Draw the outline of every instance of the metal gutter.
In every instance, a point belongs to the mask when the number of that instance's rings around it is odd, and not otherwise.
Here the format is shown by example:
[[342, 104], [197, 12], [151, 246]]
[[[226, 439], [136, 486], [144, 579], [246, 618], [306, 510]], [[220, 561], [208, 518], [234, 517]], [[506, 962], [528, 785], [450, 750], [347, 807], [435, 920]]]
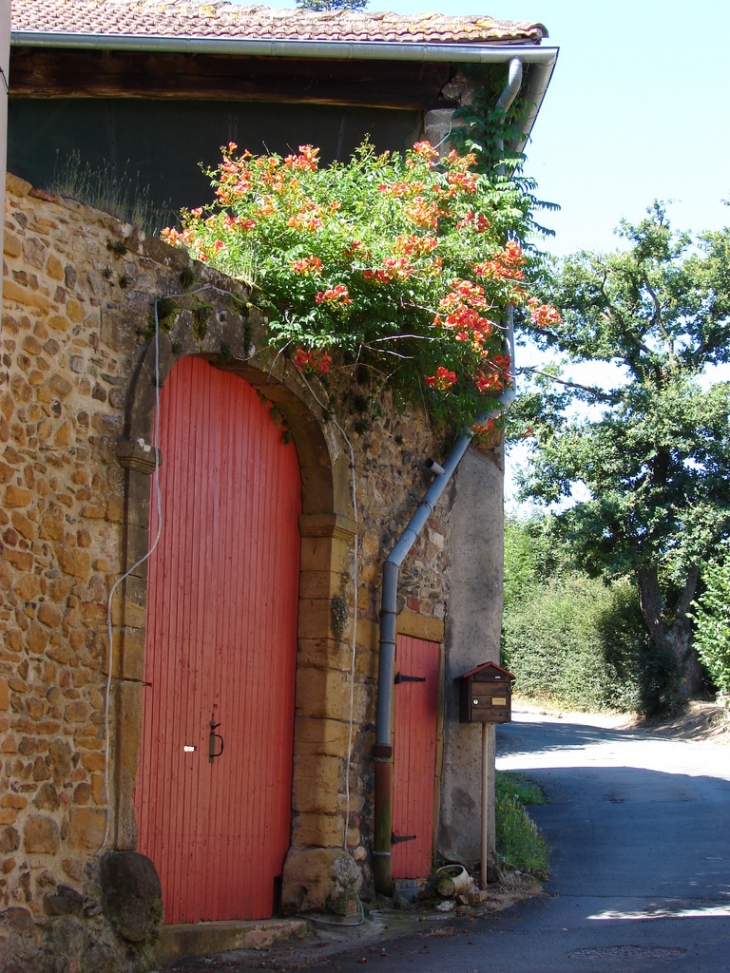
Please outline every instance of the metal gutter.
[[499, 44], [396, 43], [380, 41], [355, 41], [262, 40], [245, 38], [173, 37], [150, 35], [121, 35], [26, 31], [11, 31], [11, 46], [46, 48], [82, 49], [175, 53], [354, 60], [392, 60], [425, 62], [502, 63], [518, 56], [524, 63], [550, 65], [557, 59], [558, 48], [537, 45]]

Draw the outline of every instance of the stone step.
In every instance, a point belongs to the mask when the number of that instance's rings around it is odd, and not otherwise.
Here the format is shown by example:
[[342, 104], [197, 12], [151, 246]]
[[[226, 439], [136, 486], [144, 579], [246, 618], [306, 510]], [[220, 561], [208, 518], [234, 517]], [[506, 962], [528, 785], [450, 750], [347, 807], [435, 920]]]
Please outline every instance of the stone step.
[[244, 949], [255, 949], [270, 946], [275, 942], [293, 937], [303, 937], [307, 931], [307, 922], [299, 919], [270, 919], [248, 921], [238, 920], [171, 925], [163, 926], [157, 943], [155, 956], [157, 964], [161, 966], [190, 957]]

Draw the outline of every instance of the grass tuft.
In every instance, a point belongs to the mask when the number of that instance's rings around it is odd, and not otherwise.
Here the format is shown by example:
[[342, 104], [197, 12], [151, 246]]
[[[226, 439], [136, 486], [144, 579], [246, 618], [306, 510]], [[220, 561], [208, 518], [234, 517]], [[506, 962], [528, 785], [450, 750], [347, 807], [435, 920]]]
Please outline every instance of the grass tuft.
[[543, 882], [550, 874], [548, 846], [547, 842], [525, 809], [525, 805], [546, 803], [542, 794], [535, 784], [526, 780], [523, 775], [497, 771], [495, 788], [496, 810], [496, 837], [497, 853], [507, 867], [532, 875]]
[[132, 176], [126, 170], [118, 177], [107, 165], [95, 169], [89, 162], [82, 162], [80, 153], [76, 149], [63, 159], [58, 153], [49, 190], [62, 197], [76, 199], [92, 207], [103, 211], [149, 234], [157, 234], [170, 219], [170, 207], [155, 208], [150, 201], [150, 187], [140, 185], [139, 175]]

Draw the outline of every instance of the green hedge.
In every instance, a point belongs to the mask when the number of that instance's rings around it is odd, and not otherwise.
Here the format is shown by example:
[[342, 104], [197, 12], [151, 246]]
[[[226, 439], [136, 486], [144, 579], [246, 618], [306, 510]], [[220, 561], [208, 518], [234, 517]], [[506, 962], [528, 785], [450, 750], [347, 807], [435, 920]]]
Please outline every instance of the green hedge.
[[505, 611], [503, 634], [503, 662], [516, 676], [515, 690], [530, 696], [551, 700], [562, 706], [583, 710], [658, 711], [671, 702], [676, 682], [674, 661], [668, 653], [661, 653], [653, 647], [642, 621], [635, 591], [626, 581], [610, 585], [577, 572], [567, 572], [544, 581], [525, 586]]

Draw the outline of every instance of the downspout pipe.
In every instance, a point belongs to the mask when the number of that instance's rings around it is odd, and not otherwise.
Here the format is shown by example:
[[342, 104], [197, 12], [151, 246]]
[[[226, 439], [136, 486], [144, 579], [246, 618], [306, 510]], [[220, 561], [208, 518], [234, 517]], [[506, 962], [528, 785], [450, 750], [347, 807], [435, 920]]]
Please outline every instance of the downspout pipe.
[[[382, 583], [379, 655], [376, 712], [374, 820], [374, 879], [376, 892], [386, 895], [392, 895], [392, 828], [393, 772], [392, 717], [395, 665], [398, 579], [400, 567], [432, 513], [435, 506], [471, 442], [472, 436], [470, 431], [458, 436], [438, 474], [425, 494], [414, 514], [384, 563]], [[509, 62], [507, 83], [497, 103], [498, 108], [506, 114], [519, 92], [523, 76], [523, 64], [519, 57], [515, 56]], [[516, 385], [514, 377], [512, 385], [502, 393], [498, 401], [499, 405], [482, 416], [477, 422], [482, 423], [505, 412], [516, 398]], [[507, 309], [507, 340], [514, 374], [515, 347], [514, 336], [514, 309], [510, 304]]]
[[[385, 895], [392, 895], [392, 811], [393, 789], [393, 749], [391, 737], [396, 638], [397, 598], [400, 566], [414, 544], [472, 440], [472, 432], [465, 432], [456, 439], [439, 473], [426, 492], [417, 509], [386, 560], [383, 569], [380, 628], [379, 667], [378, 675], [376, 715], [374, 821], [374, 878], [376, 891]], [[483, 415], [478, 421], [482, 423], [503, 413], [510, 407], [516, 395], [514, 377], [513, 384], [503, 392], [498, 401], [499, 405]], [[511, 359], [514, 364], [514, 308], [507, 306], [507, 338]]]

